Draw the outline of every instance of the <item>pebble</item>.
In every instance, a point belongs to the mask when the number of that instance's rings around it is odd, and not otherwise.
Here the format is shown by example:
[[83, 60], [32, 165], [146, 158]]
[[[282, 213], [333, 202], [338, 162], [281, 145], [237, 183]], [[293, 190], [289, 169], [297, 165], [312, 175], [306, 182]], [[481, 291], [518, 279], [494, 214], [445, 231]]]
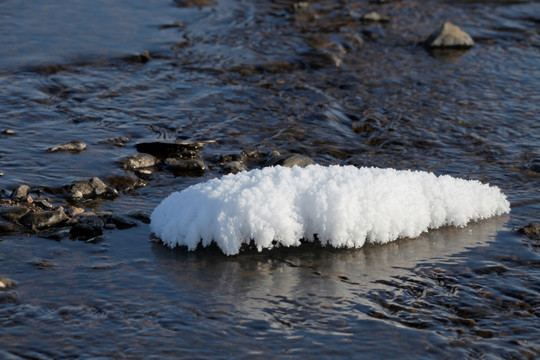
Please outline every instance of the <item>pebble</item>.
[[362, 15], [358, 18], [363, 22], [380, 22], [380, 23], [389, 21], [388, 17], [383, 16], [378, 13], [374, 11], [373, 12], [369, 12]]
[[470, 35], [463, 31], [462, 29], [446, 20], [437, 30], [430, 35], [426, 42], [426, 45], [431, 48], [468, 48], [473, 46], [474, 42]]
[[28, 196], [29, 196], [30, 188], [28, 185], [20, 185], [12, 192], [11, 197], [13, 200], [18, 201], [26, 201]]
[[123, 161], [124, 168], [129, 169], [137, 169], [150, 167], [154, 166], [158, 163], [158, 159], [154, 156], [150, 154], [146, 153], [142, 153], [138, 154], [135, 154], [131, 156]]
[[17, 282], [2, 276], [0, 276], [0, 289], [8, 289], [17, 285]]
[[17, 132], [11, 129], [5, 129], [2, 133], [2, 134], [7, 135], [15, 135], [16, 133]]
[[52, 152], [65, 151], [76, 152], [80, 152], [84, 151], [87, 147], [87, 145], [83, 142], [78, 140], [74, 140], [76, 141], [73, 141], [49, 148], [48, 151]]
[[63, 207], [59, 206], [56, 210], [48, 211], [30, 212], [19, 219], [19, 222], [25, 226], [36, 230], [40, 230], [57, 225], [68, 218], [64, 212]]

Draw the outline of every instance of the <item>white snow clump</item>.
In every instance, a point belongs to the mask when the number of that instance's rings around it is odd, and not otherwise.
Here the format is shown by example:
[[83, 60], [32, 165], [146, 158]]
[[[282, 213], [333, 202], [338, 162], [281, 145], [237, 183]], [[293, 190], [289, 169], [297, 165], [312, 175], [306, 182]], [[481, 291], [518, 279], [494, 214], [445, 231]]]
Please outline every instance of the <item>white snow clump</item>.
[[214, 241], [226, 255], [238, 254], [243, 243], [249, 244], [252, 240], [259, 251], [277, 246], [298, 246], [302, 238], [313, 242], [315, 234], [321, 243], [339, 247], [358, 248], [367, 243], [385, 243], [404, 237], [416, 237], [425, 231], [447, 225], [464, 226], [470, 221], [478, 220], [509, 212], [510, 204], [498, 188], [475, 181], [459, 179], [447, 175], [437, 176], [429, 172], [347, 166], [329, 166], [311, 165], [304, 168], [270, 167], [259, 170], [245, 171], [191, 186], [182, 191], [171, 194], [156, 207], [151, 216], [151, 231], [171, 248], [181, 244], [193, 251], [200, 242], [204, 247]]

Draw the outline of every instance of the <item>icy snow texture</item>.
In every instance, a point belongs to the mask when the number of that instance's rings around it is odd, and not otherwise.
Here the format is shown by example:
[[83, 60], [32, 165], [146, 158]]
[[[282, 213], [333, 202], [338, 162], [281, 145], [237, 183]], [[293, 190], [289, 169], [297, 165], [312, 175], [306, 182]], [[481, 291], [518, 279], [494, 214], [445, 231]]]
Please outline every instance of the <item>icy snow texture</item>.
[[215, 241], [224, 253], [230, 255], [237, 254], [243, 244], [253, 240], [258, 249], [271, 248], [279, 244], [283, 246], [300, 245], [300, 239], [313, 240], [315, 234], [322, 243], [338, 247], [358, 248], [367, 243], [384, 243], [404, 237], [416, 237], [425, 231], [447, 225], [464, 226], [470, 221], [482, 219], [509, 212], [511, 206], [499, 189], [476, 181], [470, 181], [418, 171], [401, 171], [393, 169], [359, 168], [352, 166], [329, 166], [310, 165], [304, 168], [272, 167], [229, 175], [192, 186], [180, 192], [175, 192], [165, 199], [156, 207], [151, 216], [151, 230], [168, 246], [184, 245], [193, 251], [202, 240], [203, 247]]

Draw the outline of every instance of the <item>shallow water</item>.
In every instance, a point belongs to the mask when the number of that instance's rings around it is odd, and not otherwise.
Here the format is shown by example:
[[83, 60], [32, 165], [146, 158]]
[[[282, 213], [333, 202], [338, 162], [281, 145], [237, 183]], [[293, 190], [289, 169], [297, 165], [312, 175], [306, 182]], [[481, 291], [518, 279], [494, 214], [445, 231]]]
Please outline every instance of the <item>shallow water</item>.
[[[540, 294], [538, 244], [514, 230], [540, 218], [540, 176], [531, 165], [540, 162], [540, 3], [529, 1], [401, 1], [385, 3], [313, 1], [310, 10], [292, 10], [290, 1], [110, 1], [97, 3], [80, 0], [67, 5], [60, 1], [0, 2], [0, 130], [12, 129], [16, 135], [0, 134], [0, 187], [7, 197], [13, 187], [25, 182], [33, 188], [56, 188], [94, 175], [107, 180], [127, 174], [118, 161], [136, 152], [135, 144], [143, 141], [170, 140], [207, 141], [201, 154], [210, 169], [201, 177], [182, 177], [161, 170], [147, 177], [148, 185], [111, 201], [87, 203], [84, 207], [124, 213], [134, 209], [150, 211], [169, 193], [222, 174], [219, 157], [248, 150], [308, 155], [321, 165], [340, 164], [418, 169], [484, 181], [502, 188], [513, 205], [510, 216], [496, 218], [459, 229], [444, 228], [413, 239], [355, 250], [335, 250], [314, 246], [226, 257], [212, 249], [190, 253], [151, 242], [147, 224], [128, 230], [109, 230], [101, 243], [53, 241], [33, 235], [0, 237], [0, 275], [18, 281], [16, 288], [0, 291], [0, 358], [166, 357], [177, 358], [283, 357], [314, 358], [358, 357], [381, 358], [533, 358], [538, 352]], [[477, 43], [470, 51], [429, 53], [420, 43], [446, 18], [470, 33]], [[47, 152], [46, 148], [76, 139], [86, 142], [89, 148], [80, 154]], [[355, 15], [373, 9], [391, 18], [385, 24], [363, 24]], [[61, 196], [45, 192], [55, 203], [66, 203]], [[254, 161], [247, 168], [262, 166]]]

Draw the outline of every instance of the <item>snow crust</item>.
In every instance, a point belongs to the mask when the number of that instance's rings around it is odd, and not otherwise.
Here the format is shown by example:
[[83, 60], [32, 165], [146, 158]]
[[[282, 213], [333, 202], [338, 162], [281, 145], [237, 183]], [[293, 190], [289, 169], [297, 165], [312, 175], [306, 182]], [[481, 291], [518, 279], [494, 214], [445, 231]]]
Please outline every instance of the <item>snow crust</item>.
[[278, 166], [232, 174], [192, 186], [180, 192], [175, 192], [162, 201], [154, 210], [151, 216], [151, 231], [170, 247], [184, 245], [193, 251], [200, 242], [204, 247], [215, 241], [226, 255], [238, 254], [243, 243], [249, 243], [253, 240], [259, 251], [277, 246], [298, 246], [301, 239], [314, 240], [314, 234], [322, 243], [338, 247], [358, 248], [367, 243], [384, 243], [405, 237], [416, 237], [427, 230], [449, 225], [462, 227], [471, 221], [483, 219], [510, 212], [510, 204], [498, 188], [478, 181], [458, 179], [447, 175], [437, 176], [429, 172], [347, 166], [329, 166], [311, 165], [304, 168], [296, 167], [290, 168]]

